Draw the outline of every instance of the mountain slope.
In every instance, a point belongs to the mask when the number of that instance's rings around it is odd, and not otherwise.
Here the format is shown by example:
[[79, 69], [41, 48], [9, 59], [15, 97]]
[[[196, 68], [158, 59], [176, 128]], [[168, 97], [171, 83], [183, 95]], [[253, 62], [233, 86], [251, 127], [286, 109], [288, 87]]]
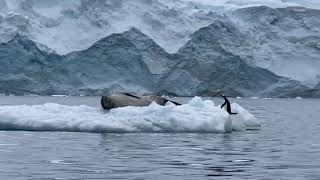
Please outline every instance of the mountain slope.
[[176, 62], [172, 57], [173, 56], [169, 54], [149, 37], [136, 28], [131, 28], [131, 29], [123, 33], [123, 36], [127, 38], [130, 42], [134, 44], [136, 48], [140, 51], [144, 62], [147, 66], [154, 79], [156, 82], [163, 76], [168, 73], [173, 66]]
[[[4, 44], [0, 44], [0, 58], [1, 62], [0, 81], [0, 91], [3, 93], [12, 93], [16, 94], [27, 93], [42, 93], [40, 92], [50, 93], [50, 86], [49, 79], [47, 75], [47, 69], [45, 67], [49, 66], [49, 62], [46, 61], [47, 53], [43, 52], [38, 49], [35, 43], [20, 35], [16, 35], [13, 39], [8, 42]], [[37, 91], [33, 90], [37, 89]]]
[[[233, 26], [230, 33], [220, 32], [219, 36], [212, 36], [222, 48], [232, 54], [239, 56], [250, 65], [265, 68], [278, 75], [302, 82], [306, 86], [312, 87], [320, 82], [320, 64], [319, 60], [320, 52], [320, 10], [303, 8], [298, 6], [303, 6], [320, 9], [319, 2], [315, 0], [301, 1], [297, 0], [275, 1], [249, 0], [234, 0], [230, 1], [224, 0], [215, 1], [199, 0], [132, 0], [128, 1], [110, 0], [106, 1], [96, 0], [74, 0], [66, 1], [54, 0], [50, 1], [28, 0], [0, 0], [0, 42], [7, 42], [17, 34], [21, 34], [34, 41], [41, 50], [63, 54], [67, 54], [73, 51], [85, 50], [97, 41], [113, 33], [121, 33], [128, 30], [132, 27], [136, 27], [167, 52], [174, 53], [190, 40], [189, 36], [200, 28], [205, 27], [217, 21]], [[151, 73], [156, 74], [167, 72], [168, 66], [156, 66], [147, 68], [152, 69]], [[152, 58], [156, 57], [150, 51], [142, 56]]]
[[81, 88], [84, 91], [91, 89], [101, 90], [105, 92], [112, 91], [119, 91], [124, 90], [137, 92], [141, 90], [141, 93], [151, 91], [154, 83], [150, 72], [143, 60], [143, 56], [140, 50], [125, 36], [131, 33], [126, 31], [126, 34], [113, 34], [98, 41], [92, 46], [86, 50], [72, 53], [62, 57], [62, 65], [68, 70], [68, 74], [73, 76], [84, 84]]
[[[295, 81], [275, 75], [275, 74], [265, 69], [248, 65], [246, 61], [242, 59], [239, 55], [232, 54], [227, 48], [226, 44], [231, 43], [241, 46], [243, 41], [236, 41], [238, 38], [237, 30], [231, 23], [217, 21], [207, 27], [202, 28], [191, 36], [192, 38], [183, 48], [178, 51], [177, 58], [183, 58], [180, 64], [175, 67], [167, 79], [174, 79], [178, 80], [179, 74], [182, 76], [186, 76], [196, 78], [198, 82], [194, 80], [195, 84], [191, 86], [193, 90], [197, 89], [197, 94], [213, 96], [216, 96], [223, 93], [234, 96], [262, 96], [285, 97], [295, 96], [295, 94], [302, 94], [309, 89], [296, 81]], [[179, 89], [186, 89], [185, 84], [182, 84], [180, 88], [175, 87], [170, 93], [177, 94], [179, 95]], [[165, 80], [164, 89], [168, 89], [167, 80]], [[223, 38], [223, 44], [219, 41]], [[192, 80], [188, 80], [186, 81], [191, 82]]]
[[[206, 27], [202, 28], [191, 36], [191, 40], [175, 54], [168, 54], [150, 38], [137, 29], [133, 28], [123, 33], [113, 34], [98, 41], [86, 50], [71, 53], [62, 56], [54, 53], [48, 53], [38, 48], [37, 44], [24, 36], [18, 35], [8, 42], [0, 44], [0, 58], [3, 64], [0, 68], [0, 93], [13, 94], [40, 94], [45, 95], [58, 94], [81, 95], [101, 95], [116, 91], [127, 91], [142, 94], [169, 94], [181, 96], [193, 96], [197, 95], [212, 96], [223, 94], [230, 96], [243, 96], [248, 97], [252, 96], [269, 97], [318, 97], [317, 89], [312, 90], [297, 81], [276, 75], [268, 70], [251, 65], [240, 56], [231, 52], [226, 44], [240, 44], [243, 42], [231, 41], [237, 38], [237, 30], [231, 22], [224, 22], [219, 20]], [[219, 37], [225, 37], [221, 43]]]
[[45, 94], [100, 95], [115, 91], [123, 91], [136, 92], [141, 94], [146, 93], [153, 93], [157, 91], [156, 86], [159, 79], [169, 71], [172, 63], [171, 55], [167, 53], [147, 36], [137, 29], [134, 28], [121, 34], [113, 34], [96, 42], [87, 50], [70, 53], [63, 56], [53, 53], [48, 53], [39, 49], [35, 43], [23, 36], [19, 35], [15, 36], [12, 40], [7, 43], [0, 44], [0, 58], [3, 64], [0, 68], [0, 93], [12, 94]]
[[230, 20], [234, 22], [234, 27], [238, 30], [237, 37], [230, 39], [234, 42], [243, 42], [241, 46], [237, 43], [233, 44], [229, 42], [230, 38], [223, 42], [224, 37], [222, 35], [220, 42], [228, 47], [228, 51], [244, 58], [247, 62], [270, 70], [278, 75], [301, 81], [304, 85], [312, 86], [316, 85], [320, 80], [320, 24], [320, 10], [309, 9], [298, 7], [294, 7], [274, 9], [267, 7], [251, 7], [234, 11], [230, 16]]

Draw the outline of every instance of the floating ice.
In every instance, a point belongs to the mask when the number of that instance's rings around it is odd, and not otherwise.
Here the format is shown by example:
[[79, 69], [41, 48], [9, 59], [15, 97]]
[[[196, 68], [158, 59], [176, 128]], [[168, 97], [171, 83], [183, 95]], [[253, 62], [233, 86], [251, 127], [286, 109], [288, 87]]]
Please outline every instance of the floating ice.
[[255, 117], [239, 105], [233, 102], [231, 109], [239, 114], [230, 116], [229, 114], [209, 100], [203, 100], [199, 97], [195, 97], [186, 104], [180, 106], [176, 106], [171, 103], [167, 103], [165, 107], [154, 103], [146, 107], [126, 107], [113, 109], [109, 111], [105, 111], [99, 108], [91, 107], [82, 105], [80, 106], [71, 106], [49, 103], [42, 105], [38, 105], [0, 106], [0, 130], [60, 131], [101, 132], [109, 133], [114, 132], [161, 132], [180, 133], [184, 132], [205, 133], [228, 133], [232, 131], [242, 131], [249, 129], [256, 128], [260, 126]]
[[50, 95], [53, 97], [69, 97], [71, 95]]

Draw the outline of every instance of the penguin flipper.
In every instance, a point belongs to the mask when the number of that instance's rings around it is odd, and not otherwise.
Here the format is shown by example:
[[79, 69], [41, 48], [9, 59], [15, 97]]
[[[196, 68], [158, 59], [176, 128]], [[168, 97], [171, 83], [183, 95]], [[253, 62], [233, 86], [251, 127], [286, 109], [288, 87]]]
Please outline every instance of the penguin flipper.
[[226, 102], [224, 102], [221, 106], [221, 110], [226, 104]]

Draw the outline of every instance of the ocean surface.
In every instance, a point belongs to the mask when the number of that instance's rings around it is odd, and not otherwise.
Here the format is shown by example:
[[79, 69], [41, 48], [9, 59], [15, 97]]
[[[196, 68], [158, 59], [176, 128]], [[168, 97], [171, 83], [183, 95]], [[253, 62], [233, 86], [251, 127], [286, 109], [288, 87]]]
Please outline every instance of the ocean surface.
[[[255, 116], [261, 127], [255, 130], [235, 131], [228, 133], [208, 133], [205, 128], [203, 132], [199, 129], [194, 133], [154, 132], [149, 129], [144, 132], [116, 132], [104, 133], [105, 127], [97, 127], [99, 123], [93, 125], [89, 122], [96, 122], [100, 116], [91, 117], [83, 111], [99, 111], [100, 103], [99, 97], [28, 97], [0, 96], [0, 179], [131, 179], [135, 180], [150, 179], [188, 179], [192, 180], [199, 179], [298, 179], [319, 180], [320, 174], [320, 99], [230, 99], [231, 102], [235, 102]], [[80, 121], [78, 126], [74, 124], [70, 125], [67, 120], [62, 118], [69, 118], [75, 123], [78, 118], [84, 119], [87, 123]], [[178, 97], [177, 101], [185, 103], [191, 99]], [[222, 103], [221, 99], [214, 98], [213, 101], [217, 106]], [[47, 124], [36, 124], [45, 119]], [[69, 131], [82, 131], [86, 132], [66, 132]], [[93, 128], [95, 133], [89, 133]], [[88, 128], [83, 126], [95, 126]], [[52, 126], [53, 122], [58, 124]], [[73, 114], [68, 113], [69, 109]]]

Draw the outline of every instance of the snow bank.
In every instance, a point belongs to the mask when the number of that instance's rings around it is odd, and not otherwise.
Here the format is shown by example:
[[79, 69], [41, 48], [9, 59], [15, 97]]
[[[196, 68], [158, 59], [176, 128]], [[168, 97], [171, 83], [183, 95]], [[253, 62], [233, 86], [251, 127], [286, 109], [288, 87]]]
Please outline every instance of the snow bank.
[[317, 0], [185, 0], [183, 1], [189, 2], [200, 3], [204, 5], [217, 6], [219, 6], [228, 9], [233, 9], [249, 7], [256, 6], [267, 6], [275, 8], [284, 7], [295, 6], [299, 6], [313, 8], [319, 9], [320, 7], [320, 2]]
[[184, 132], [207, 133], [228, 133], [234, 130], [241, 131], [248, 129], [256, 128], [260, 126], [253, 115], [236, 103], [232, 104], [233, 111], [239, 114], [231, 116], [218, 106], [215, 106], [214, 102], [209, 100], [203, 101], [200, 97], [195, 97], [186, 104], [179, 106], [169, 103], [165, 106], [161, 106], [153, 102], [149, 107], [127, 107], [114, 109], [110, 111], [105, 111], [99, 108], [84, 106], [69, 106], [50, 103], [39, 105], [0, 106], [0, 130], [15, 130], [54, 131], [69, 131], [92, 132], [104, 132], [108, 133], [115, 132], [161, 132], [180, 133]]

